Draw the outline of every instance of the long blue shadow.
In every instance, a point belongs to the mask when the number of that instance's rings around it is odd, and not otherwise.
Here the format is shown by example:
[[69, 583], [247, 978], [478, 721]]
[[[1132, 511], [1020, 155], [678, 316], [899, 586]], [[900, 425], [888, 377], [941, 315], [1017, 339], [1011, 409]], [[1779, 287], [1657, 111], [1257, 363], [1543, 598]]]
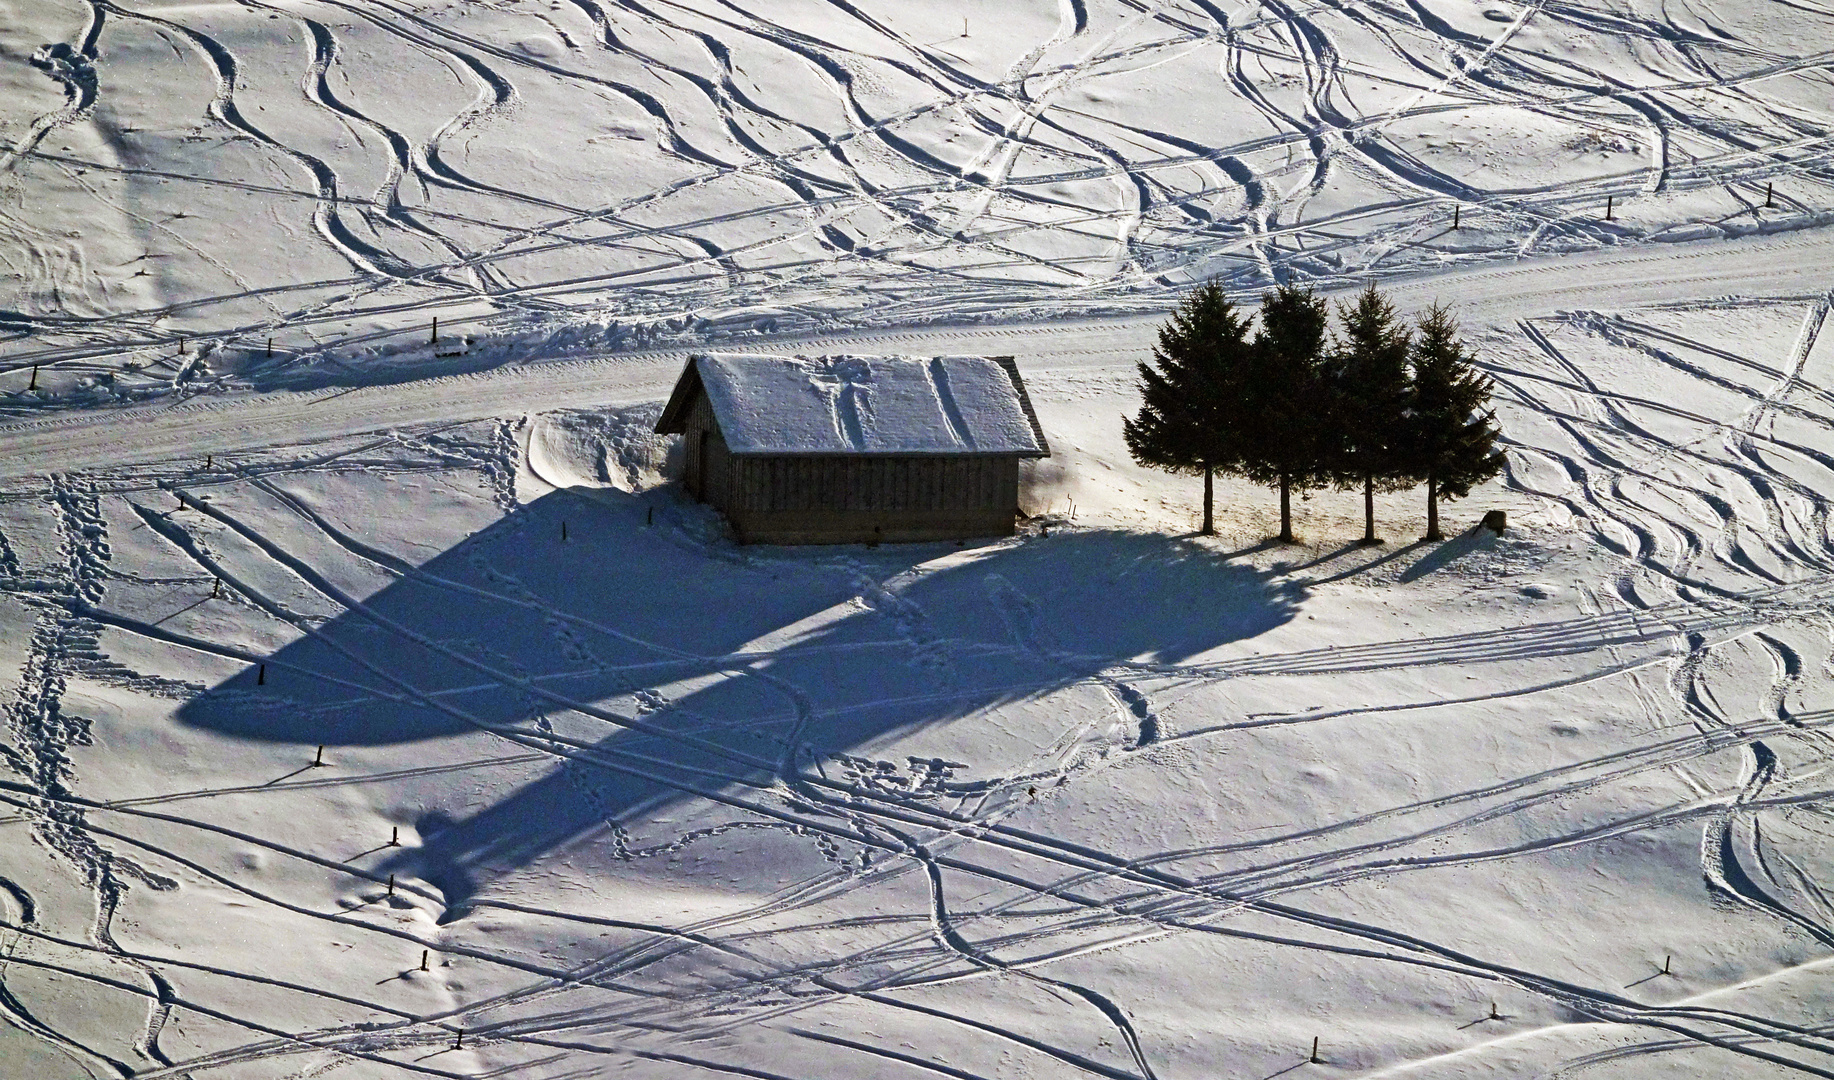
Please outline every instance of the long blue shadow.
[[[246, 739], [337, 746], [409, 743], [483, 729], [572, 756], [549, 773], [468, 817], [435, 806], [421, 823], [423, 845], [398, 852], [381, 870], [419, 877], [443, 891], [448, 919], [460, 916], [483, 883], [588, 834], [640, 822], [700, 793], [761, 785], [906, 730], [968, 718], [1089, 679], [1128, 659], [1171, 664], [1291, 619], [1298, 592], [1196, 543], [1117, 532], [1081, 532], [957, 552], [947, 545], [741, 550], [698, 544], [670, 524], [644, 525], [649, 508], [676, 515], [666, 497], [620, 496], [591, 501], [557, 492], [456, 545], [265, 661], [217, 685], [179, 710], [180, 722]], [[903, 574], [889, 593], [878, 585]]]

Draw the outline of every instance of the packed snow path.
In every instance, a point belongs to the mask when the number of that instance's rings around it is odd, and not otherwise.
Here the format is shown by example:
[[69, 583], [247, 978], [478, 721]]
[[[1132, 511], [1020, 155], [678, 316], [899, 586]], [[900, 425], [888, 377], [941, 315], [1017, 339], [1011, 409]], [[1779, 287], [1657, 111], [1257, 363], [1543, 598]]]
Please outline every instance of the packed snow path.
[[[543, 350], [527, 345], [505, 354], [512, 362], [482, 370], [405, 380], [370, 367], [318, 372], [292, 388], [168, 400], [122, 408], [61, 409], [0, 425], [8, 453], [0, 456], [0, 477], [102, 467], [122, 461], [120, 429], [132, 427], [135, 458], [152, 460], [259, 449], [278, 442], [374, 431], [380, 425], [472, 420], [582, 404], [630, 404], [666, 398], [691, 350], [683, 348]], [[1474, 329], [1492, 327], [1490, 343], [1534, 350], [1535, 320], [1560, 311], [1584, 311], [1606, 298], [1619, 305], [1678, 298], [1704, 312], [1723, 308], [1726, 294], [1780, 300], [1809, 298], [1826, 287], [1825, 269], [1834, 263], [1834, 231], [1814, 228], [1766, 238], [1601, 251], [1401, 279], [1389, 291], [1402, 309], [1418, 311], [1431, 302], [1450, 301]], [[1046, 373], [1112, 378], [1146, 355], [1163, 316], [1090, 321], [1059, 321], [972, 327], [893, 328], [845, 333], [763, 335], [745, 340], [748, 349], [796, 354], [819, 352], [1015, 355], [1030, 380]]]

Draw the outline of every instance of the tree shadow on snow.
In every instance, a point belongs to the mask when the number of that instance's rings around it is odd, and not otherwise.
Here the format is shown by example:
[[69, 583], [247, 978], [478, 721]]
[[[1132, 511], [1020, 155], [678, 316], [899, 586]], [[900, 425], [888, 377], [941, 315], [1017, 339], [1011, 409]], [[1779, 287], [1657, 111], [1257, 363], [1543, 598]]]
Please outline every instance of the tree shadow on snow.
[[1431, 551], [1410, 566], [1398, 576], [1401, 582], [1411, 582], [1443, 569], [1473, 551], [1491, 546], [1495, 535], [1482, 528], [1474, 528], [1463, 533], [1454, 535], [1433, 547]]
[[[621, 845], [624, 833], [686, 800], [821, 776], [822, 763], [927, 725], [975, 721], [985, 711], [1094, 679], [1129, 678], [1117, 663], [1174, 664], [1290, 620], [1300, 591], [1194, 543], [1132, 533], [1083, 531], [960, 550], [951, 545], [749, 549], [699, 542], [681, 522], [705, 519], [663, 496], [603, 492], [590, 501], [563, 491], [537, 500], [416, 568], [395, 562], [396, 581], [265, 661], [266, 682], [254, 665], [183, 706], [179, 721], [244, 739], [335, 746], [403, 744], [485, 729], [571, 759], [468, 817], [434, 806], [420, 823], [422, 846], [399, 849], [379, 871], [420, 878], [442, 891], [451, 920], [489, 880], [588, 836]], [[1113, 683], [1136, 715], [1146, 715], [1136, 691]]]

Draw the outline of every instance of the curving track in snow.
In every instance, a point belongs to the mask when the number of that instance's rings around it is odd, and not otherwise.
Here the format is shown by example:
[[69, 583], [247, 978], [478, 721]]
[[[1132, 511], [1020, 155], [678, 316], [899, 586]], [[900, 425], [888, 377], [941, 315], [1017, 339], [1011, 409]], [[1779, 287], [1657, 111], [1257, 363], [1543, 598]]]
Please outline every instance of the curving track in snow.
[[[0, 365], [60, 365], [126, 397], [197, 390], [146, 381], [147, 363], [182, 338], [208, 341], [216, 376], [276, 367], [266, 342], [281, 342], [280, 368], [313, 357], [338, 334], [510, 317], [563, 326], [585, 316], [661, 328], [819, 330], [1159, 308], [1190, 282], [1215, 275], [1241, 291], [1292, 278], [1327, 285], [1554, 252], [1812, 226], [1834, 208], [1825, 89], [1834, 56], [1834, 19], [1797, 11], [1787, 34], [1541, 3], [1439, 12], [1422, 5], [1267, 4], [1231, 12], [1203, 2], [1019, 7], [967, 17], [966, 36], [927, 36], [908, 16], [834, 4], [815, 20], [735, 4], [576, 0], [541, 14], [518, 7], [435, 14], [380, 0], [253, 1], [178, 10], [108, 0], [54, 69], [70, 101], [11, 140], [9, 182], [30, 207], [36, 187], [83, 170], [107, 211], [185, 215], [184, 240], [263, 287], [216, 293], [171, 274], [156, 303], [110, 269], [92, 271], [113, 310], [78, 316], [25, 298], [51, 294], [28, 275], [8, 316], [28, 332], [0, 345]], [[113, 100], [101, 152], [47, 147], [46, 132], [92, 122], [98, 97], [78, 69], [157, 89], [173, 106]], [[140, 127], [189, 128], [183, 146], [251, 144], [273, 165], [259, 177], [146, 142]], [[303, 66], [292, 100], [263, 87], [260, 117], [238, 104], [238, 83]], [[150, 48], [161, 35], [203, 51], [206, 65], [170, 67]], [[313, 112], [348, 126], [352, 147], [313, 134]], [[142, 258], [195, 260], [198, 252], [160, 240]], [[298, 271], [275, 276], [257, 261], [285, 249]], [[342, 175], [359, 168], [382, 182], [360, 197]], [[38, 206], [52, 217], [86, 214], [81, 200]]]

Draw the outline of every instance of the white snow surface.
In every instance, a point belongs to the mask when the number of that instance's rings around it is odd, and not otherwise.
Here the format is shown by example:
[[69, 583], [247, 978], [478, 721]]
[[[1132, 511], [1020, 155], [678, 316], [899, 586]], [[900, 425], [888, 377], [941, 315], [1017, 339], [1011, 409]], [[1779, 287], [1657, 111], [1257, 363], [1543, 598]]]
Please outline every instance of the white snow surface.
[[[750, 342], [774, 335], [1164, 311], [1191, 283], [1213, 278], [1246, 295], [1289, 277], [1334, 286], [1560, 254], [1790, 232], [1827, 225], [1834, 208], [1828, 169], [1834, 12], [1813, 0], [1437, 0], [1404, 4], [1097, 0], [674, 1], [665, 5], [607, 0], [0, 0], [0, 411], [15, 413], [242, 389], [411, 378], [594, 350]], [[472, 347], [445, 357], [431, 335], [433, 319]]]
[[802, 357], [708, 353], [693, 361], [729, 449], [738, 454], [1022, 454], [1035, 457], [1045, 452], [1024, 411], [1016, 386], [1001, 365], [983, 357], [898, 357], [841, 355]]
[[[0, 1077], [747, 1077], [756, 1080], [1805, 1077], [1834, 1075], [1834, 175], [1834, 10], [1810, 0], [1129, 1], [0, 0]], [[1296, 503], [1300, 544], [1272, 545], [1273, 496], [1221, 482], [1218, 537], [1195, 537], [1197, 482], [1134, 467], [1119, 432], [1165, 307], [1192, 282], [1215, 275], [1246, 301], [1276, 279], [1343, 291], [1379, 279], [1406, 313], [1450, 302], [1496, 387], [1508, 472], [1445, 511], [1453, 540], [1422, 544], [1419, 491], [1377, 498], [1382, 547], [1360, 548], [1360, 495], [1323, 491]], [[688, 356], [722, 349], [774, 355], [1016, 355], [1054, 456], [1026, 466], [1021, 533], [984, 543], [801, 549], [741, 548], [672, 481], [680, 449], [648, 434]], [[1465, 529], [1493, 507], [1510, 512], [1503, 537]]]

